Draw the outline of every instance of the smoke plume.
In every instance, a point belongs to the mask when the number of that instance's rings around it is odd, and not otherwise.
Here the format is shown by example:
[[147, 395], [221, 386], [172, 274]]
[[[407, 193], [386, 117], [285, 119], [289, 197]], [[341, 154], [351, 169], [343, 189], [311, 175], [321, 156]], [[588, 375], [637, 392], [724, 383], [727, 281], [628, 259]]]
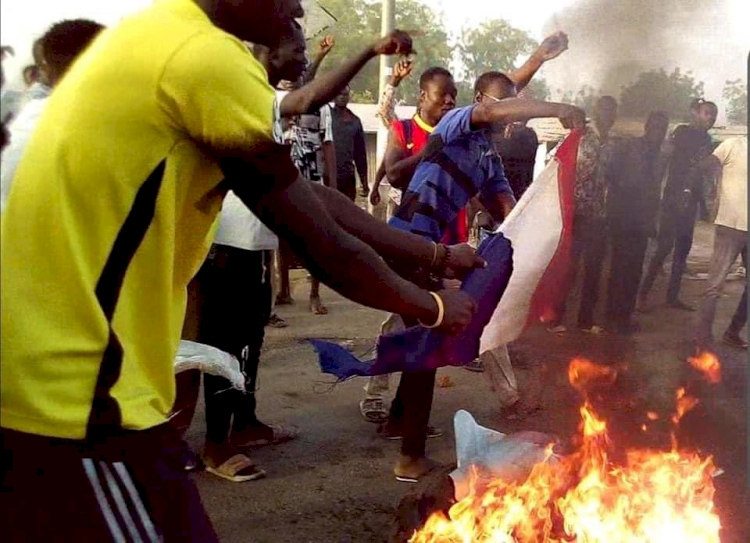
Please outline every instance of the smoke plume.
[[553, 92], [558, 89], [576, 91], [586, 84], [605, 93], [619, 97], [621, 87], [631, 82], [642, 71], [660, 68], [670, 71], [678, 66], [682, 72], [691, 71], [696, 80], [705, 82], [705, 98], [720, 101], [725, 80], [746, 77], [747, 46], [747, 37], [738, 40], [732, 31], [743, 17], [742, 9], [737, 7], [739, 3], [728, 0], [581, 0], [551, 17], [544, 26], [547, 32], [561, 29], [569, 33], [570, 47], [563, 62], [546, 65], [544, 74]]

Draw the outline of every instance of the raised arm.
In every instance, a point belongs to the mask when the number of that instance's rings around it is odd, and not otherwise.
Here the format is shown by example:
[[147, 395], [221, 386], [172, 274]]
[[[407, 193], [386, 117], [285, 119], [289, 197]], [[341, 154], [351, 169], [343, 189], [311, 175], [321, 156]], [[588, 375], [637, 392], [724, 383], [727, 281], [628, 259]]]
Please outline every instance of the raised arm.
[[376, 114], [386, 128], [389, 128], [394, 121], [398, 120], [395, 110], [396, 104], [395, 92], [402, 80], [410, 74], [412, 69], [413, 63], [409, 60], [403, 59], [394, 66], [392, 74], [379, 100]]
[[312, 81], [316, 76], [321, 63], [333, 48], [335, 44], [335, 38], [331, 35], [326, 35], [319, 43], [318, 49], [308, 66], [305, 72], [304, 79], [305, 83]]
[[509, 74], [510, 79], [515, 83], [517, 91], [519, 91], [526, 87], [536, 73], [546, 61], [552, 60], [558, 56], [568, 48], [568, 36], [563, 32], [556, 32], [546, 38], [537, 49], [521, 67]]
[[406, 53], [411, 51], [411, 38], [404, 32], [397, 30], [367, 47], [358, 54], [343, 63], [337, 68], [319, 76], [300, 88], [290, 92], [282, 101], [280, 105], [280, 116], [292, 116], [315, 111], [325, 104], [330, 102], [338, 95], [372, 58], [382, 54], [389, 55]]

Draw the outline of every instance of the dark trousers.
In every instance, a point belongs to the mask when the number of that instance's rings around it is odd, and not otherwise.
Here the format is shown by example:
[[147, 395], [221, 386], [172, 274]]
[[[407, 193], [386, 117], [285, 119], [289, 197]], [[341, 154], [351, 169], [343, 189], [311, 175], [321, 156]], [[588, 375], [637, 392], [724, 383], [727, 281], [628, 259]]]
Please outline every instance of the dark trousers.
[[[591, 328], [594, 323], [594, 314], [598, 300], [601, 279], [606, 251], [606, 226], [602, 220], [597, 220], [576, 218], [574, 222], [573, 256], [568, 285], [573, 285], [579, 264], [582, 260], [583, 268], [583, 277], [581, 299], [577, 323], [580, 328]], [[563, 300], [561, 306], [557, 308], [558, 321], [552, 324], [561, 324], [566, 311], [567, 301]]]
[[[258, 369], [265, 328], [272, 310], [271, 251], [249, 251], [215, 244], [209, 257], [194, 280], [201, 300], [198, 309], [199, 315], [196, 341], [218, 348], [237, 357], [245, 377], [246, 387], [245, 394], [232, 388], [228, 381], [218, 376], [204, 375], [204, 388], [206, 408], [207, 440], [216, 443], [224, 443], [229, 434], [230, 424], [237, 431], [262, 425], [256, 416], [256, 391]], [[178, 403], [184, 403], [178, 391]]]
[[351, 201], [355, 201], [356, 197], [356, 176], [352, 174], [352, 175], [341, 176], [337, 176], [337, 186], [338, 190], [347, 196]]
[[615, 225], [610, 229], [611, 255], [611, 269], [608, 286], [607, 313], [607, 319], [617, 323], [627, 323], [635, 310], [637, 298], [648, 241], [648, 234], [644, 231], [629, 229]]
[[747, 322], [747, 307], [748, 303], [747, 298], [747, 282], [746, 282], [742, 296], [738, 306], [734, 314], [728, 330], [734, 333], [739, 333], [745, 326]]
[[0, 519], [5, 541], [18, 542], [56, 541], [65, 542], [113, 541], [174, 542], [211, 542], [218, 541], [194, 483], [184, 470], [182, 460], [186, 446], [167, 424], [150, 430], [125, 432], [109, 439], [104, 444], [42, 437], [3, 429], [0, 433], [3, 452], [2, 475], [3, 490], [0, 494]]
[[[425, 455], [426, 436], [433, 400], [436, 370], [422, 372], [402, 373], [397, 391], [391, 406], [389, 418], [389, 424], [402, 430], [403, 439], [401, 450], [402, 454], [413, 457], [421, 457]], [[418, 322], [402, 316], [406, 328], [415, 326]]]
[[641, 293], [644, 297], [649, 294], [653, 287], [654, 282], [668, 255], [673, 252], [672, 268], [667, 291], [667, 303], [678, 302], [682, 277], [685, 271], [687, 259], [692, 246], [693, 238], [695, 212], [691, 215], [682, 217], [662, 217], [657, 240], [657, 249], [649, 264], [641, 289]]

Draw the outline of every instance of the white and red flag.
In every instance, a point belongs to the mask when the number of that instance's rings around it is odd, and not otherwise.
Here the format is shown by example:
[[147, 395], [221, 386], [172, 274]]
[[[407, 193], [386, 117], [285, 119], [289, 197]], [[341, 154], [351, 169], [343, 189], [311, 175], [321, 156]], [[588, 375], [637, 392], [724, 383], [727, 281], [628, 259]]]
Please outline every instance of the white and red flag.
[[572, 259], [573, 220], [579, 144], [583, 135], [583, 130], [573, 130], [558, 148], [555, 155], [529, 187], [510, 214], [498, 229], [511, 242], [513, 249], [513, 272], [503, 295], [481, 337], [480, 344], [480, 353], [502, 346], [518, 338], [529, 325], [539, 322], [550, 322], [556, 319], [560, 307], [570, 288]]

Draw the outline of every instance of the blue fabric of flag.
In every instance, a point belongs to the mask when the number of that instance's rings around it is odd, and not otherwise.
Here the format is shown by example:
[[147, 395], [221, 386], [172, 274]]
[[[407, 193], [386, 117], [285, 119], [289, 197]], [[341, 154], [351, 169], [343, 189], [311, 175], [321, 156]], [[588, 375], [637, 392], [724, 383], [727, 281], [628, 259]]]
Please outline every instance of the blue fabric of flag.
[[356, 376], [371, 376], [405, 371], [410, 372], [424, 371], [446, 366], [461, 366], [472, 362], [479, 354], [480, 338], [485, 327], [490, 320], [507, 286], [513, 270], [512, 247], [508, 239], [499, 233], [491, 235], [479, 246], [478, 253], [489, 263], [486, 268], [471, 271], [464, 279], [461, 288], [477, 302], [477, 311], [469, 326], [461, 333], [453, 336], [417, 325], [399, 333], [381, 336], [377, 343], [375, 360], [366, 361], [360, 360], [343, 347], [334, 343], [313, 339], [309, 340], [317, 352], [321, 370], [344, 380]]

